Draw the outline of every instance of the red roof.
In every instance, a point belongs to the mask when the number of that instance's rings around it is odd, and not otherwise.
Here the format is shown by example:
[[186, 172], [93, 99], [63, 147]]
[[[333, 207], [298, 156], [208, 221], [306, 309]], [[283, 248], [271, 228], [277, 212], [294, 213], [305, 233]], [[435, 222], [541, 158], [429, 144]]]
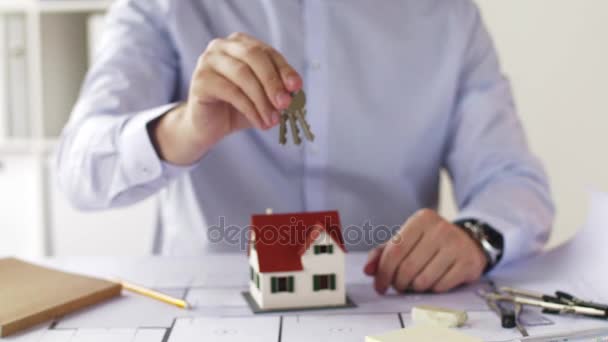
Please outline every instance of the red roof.
[[326, 231], [341, 249], [346, 252], [340, 224], [339, 216], [337, 211], [328, 211], [324, 212], [276, 214], [266, 215], [265, 214], [252, 216], [252, 225], [251, 229], [255, 236], [260, 272], [286, 272], [303, 270], [301, 259], [302, 255], [320, 234], [322, 230]]

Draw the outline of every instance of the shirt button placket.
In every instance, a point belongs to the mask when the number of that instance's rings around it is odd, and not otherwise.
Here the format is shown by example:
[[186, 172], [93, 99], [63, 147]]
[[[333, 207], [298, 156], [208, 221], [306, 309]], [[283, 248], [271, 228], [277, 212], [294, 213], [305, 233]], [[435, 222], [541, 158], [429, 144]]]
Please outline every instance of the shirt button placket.
[[318, 210], [326, 208], [326, 194], [325, 175], [321, 172], [327, 168], [327, 122], [327, 71], [324, 65], [325, 44], [327, 31], [325, 23], [326, 14], [323, 8], [323, 1], [311, 0], [304, 3], [307, 60], [308, 64], [306, 71], [307, 85], [307, 118], [315, 135], [315, 142], [305, 144], [305, 170], [303, 188], [305, 209], [310, 210]]

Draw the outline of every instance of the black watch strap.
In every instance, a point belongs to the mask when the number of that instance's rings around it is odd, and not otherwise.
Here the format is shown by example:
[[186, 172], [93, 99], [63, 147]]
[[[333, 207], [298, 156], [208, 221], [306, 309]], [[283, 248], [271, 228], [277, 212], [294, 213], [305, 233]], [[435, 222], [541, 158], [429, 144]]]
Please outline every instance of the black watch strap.
[[483, 273], [486, 273], [493, 269], [498, 264], [502, 258], [504, 247], [504, 240], [502, 234], [488, 224], [476, 219], [462, 219], [453, 223], [460, 227], [468, 233], [479, 245], [485, 254], [488, 260], [488, 263]]

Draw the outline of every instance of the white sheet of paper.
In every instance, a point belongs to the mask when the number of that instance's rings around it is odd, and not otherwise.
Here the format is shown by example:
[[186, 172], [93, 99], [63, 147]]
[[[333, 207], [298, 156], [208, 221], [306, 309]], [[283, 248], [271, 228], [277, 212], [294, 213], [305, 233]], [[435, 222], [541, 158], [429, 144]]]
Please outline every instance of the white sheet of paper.
[[330, 315], [308, 316], [292, 316], [283, 318], [282, 333], [281, 341], [298, 342], [306, 342], [310, 341], [321, 342], [341, 342], [362, 341], [365, 336], [372, 334], [379, 334], [384, 332], [401, 328], [399, 317], [397, 314], [372, 314], [368, 315]]
[[608, 258], [608, 195], [601, 193], [592, 193], [588, 218], [582, 230], [569, 242], [541, 256], [505, 267], [491, 276], [498, 285], [516, 287], [551, 294], [557, 290], [569, 292], [583, 299], [601, 302], [608, 302], [608, 289], [605, 285], [608, 281], [608, 272], [599, 271], [603, 268], [603, 264]]
[[39, 341], [41, 337], [51, 324], [49, 323], [45, 323], [34, 327], [30, 328], [7, 337], [1, 338], [0, 337], [0, 341], [5, 342], [5, 341], [16, 342], [35, 342]]
[[247, 288], [191, 288], [188, 292], [186, 298], [187, 302], [196, 310], [206, 307], [247, 307], [247, 303], [241, 293], [247, 290]]
[[[172, 324], [175, 317], [187, 315], [187, 311], [160, 301], [137, 294], [123, 291], [123, 295], [103, 303], [91, 307], [67, 316], [61, 319], [58, 323], [56, 327], [61, 329], [94, 328], [102, 328], [106, 329], [113, 328], [169, 328]], [[180, 298], [184, 295], [184, 290], [162, 290], [166, 294]]]
[[71, 341], [75, 335], [76, 331], [72, 330], [68, 330], [64, 331], [60, 330], [48, 330], [42, 334], [40, 339], [35, 341], [44, 342], [62, 342]]
[[136, 329], [78, 329], [69, 342], [105, 342], [109, 341], [116, 342], [131, 342], [135, 339]]
[[52, 329], [48, 330], [44, 328], [10, 337], [0, 339], [0, 341], [21, 342], [103, 342], [162, 342], [167, 329]]
[[472, 342], [481, 342], [481, 339], [467, 335], [457, 330], [434, 326], [424, 325], [419, 325], [419, 326], [391, 331], [380, 335], [368, 335], [365, 340], [367, 342], [407, 342], [430, 341]]
[[1, 338], [0, 341], [19, 342], [64, 342], [69, 341], [75, 333], [75, 330], [47, 330], [47, 326], [43, 326], [45, 327], [30, 329], [30, 330], [7, 337]]
[[398, 294], [392, 291], [385, 295], [381, 295], [377, 294], [371, 284], [355, 284], [353, 285], [347, 284], [347, 292], [351, 299], [356, 303], [357, 307], [351, 311], [358, 313], [385, 313], [408, 312], [416, 305], [421, 305], [444, 306], [457, 308], [461, 310], [477, 310], [481, 311], [487, 309], [486, 303], [473, 292], [476, 287], [472, 287], [461, 289], [445, 294]]
[[166, 332], [166, 329], [149, 329], [146, 328], [142, 329], [138, 329], [134, 338], [132, 342], [162, 342]]
[[280, 317], [238, 317], [226, 318], [200, 317], [198, 318], [183, 318], [176, 320], [170, 336], [168, 342], [187, 342], [198, 341], [231, 342], [245, 341], [252, 342], [259, 342], [278, 341], [279, 335]]
[[557, 324], [549, 326], [540, 326], [527, 328], [531, 336], [541, 336], [564, 333], [571, 333], [577, 331], [581, 331], [595, 329], [608, 329], [608, 321], [604, 320], [586, 318], [584, 317], [551, 315], [551, 319]]

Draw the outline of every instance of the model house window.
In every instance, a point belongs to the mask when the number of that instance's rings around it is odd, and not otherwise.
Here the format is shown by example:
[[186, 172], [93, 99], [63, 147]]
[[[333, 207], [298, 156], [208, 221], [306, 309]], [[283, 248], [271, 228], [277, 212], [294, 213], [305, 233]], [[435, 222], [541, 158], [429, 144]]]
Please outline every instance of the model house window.
[[326, 290], [335, 290], [336, 288], [336, 278], [335, 274], [327, 274], [323, 275], [314, 275], [313, 278], [313, 290], [315, 291]]
[[333, 254], [333, 245], [315, 245], [314, 248], [314, 253], [317, 254]]
[[260, 288], [259, 273], [257, 273], [250, 265], [250, 278], [251, 282], [255, 284], [258, 289]]
[[294, 292], [294, 277], [292, 276], [288, 276], [286, 277], [272, 277], [271, 280], [271, 291], [272, 293], [283, 292]]

